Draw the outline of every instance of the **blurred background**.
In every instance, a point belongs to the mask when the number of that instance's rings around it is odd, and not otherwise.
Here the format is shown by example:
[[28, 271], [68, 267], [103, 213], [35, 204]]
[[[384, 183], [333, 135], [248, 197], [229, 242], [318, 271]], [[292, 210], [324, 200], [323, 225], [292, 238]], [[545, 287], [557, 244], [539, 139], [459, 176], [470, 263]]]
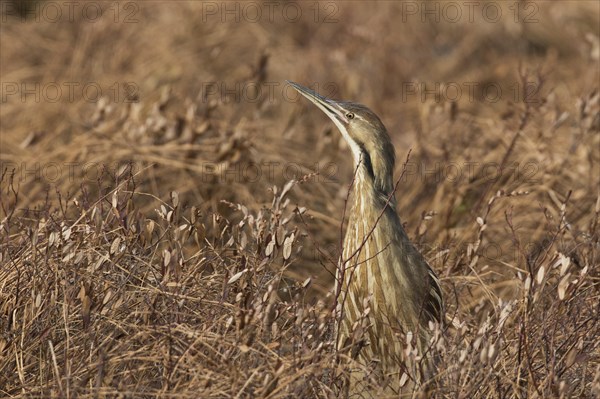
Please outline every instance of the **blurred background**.
[[[286, 80], [296, 81], [332, 98], [359, 101], [371, 107], [384, 121], [396, 147], [398, 176], [402, 163], [412, 150], [399, 192], [400, 214], [410, 232], [430, 248], [430, 256], [445, 256], [475, 240], [476, 217], [483, 215], [488, 200], [497, 190], [530, 192], [528, 196], [507, 201], [491, 213], [502, 221], [506, 207], [514, 208], [519, 231], [533, 247], [543, 239], [543, 209], [559, 207], [570, 191], [574, 207], [574, 230], [590, 222], [585, 217], [596, 200], [598, 185], [598, 113], [599, 7], [597, 1], [517, 2], [379, 2], [371, 5], [358, 2], [110, 2], [2, 1], [1, 54], [2, 105], [0, 138], [2, 170], [16, 170], [20, 188], [19, 207], [32, 209], [60, 192], [68, 199], [110, 185], [128, 163], [134, 168], [141, 191], [163, 199], [176, 189], [185, 207], [195, 206], [205, 212], [231, 213], [224, 200], [258, 209], [272, 200], [271, 187], [304, 177], [306, 183], [291, 192], [293, 202], [311, 209], [307, 228], [327, 254], [337, 257], [340, 221], [352, 170], [349, 150], [330, 122], [286, 85]], [[512, 241], [503, 221], [491, 235], [490, 261], [515, 260]], [[321, 252], [306, 247], [301, 269], [314, 275], [322, 266]], [[138, 203], [154, 209], [151, 196], [140, 196]], [[582, 131], [573, 124], [586, 118], [590, 131]], [[327, 288], [332, 281], [327, 276], [318, 279]], [[437, 259], [440, 267], [450, 264], [446, 258]]]
[[[396, 147], [399, 213], [410, 236], [440, 276], [450, 307], [463, 319], [487, 317], [473, 311], [493, 307], [522, 294], [525, 270], [532, 277], [542, 261], [567, 258], [574, 269], [598, 264], [597, 252], [600, 179], [600, 118], [599, 113], [600, 3], [596, 1], [380, 1], [376, 2], [340, 1], [4, 1], [0, 2], [0, 163], [2, 174], [1, 234], [17, 248], [32, 234], [8, 222], [14, 209], [27, 220], [55, 213], [74, 220], [98, 198], [107, 195], [133, 173], [136, 196], [131, 197], [139, 219], [160, 219], [162, 201], [201, 218], [207, 237], [218, 237], [220, 216], [234, 223], [262, 216], [265, 210], [294, 219], [292, 224], [279, 223], [267, 238], [255, 231], [240, 239], [242, 251], [250, 241], [258, 265], [266, 255], [271, 270], [284, 273], [287, 286], [310, 285], [309, 300], [326, 297], [339, 252], [342, 218], [353, 170], [350, 152], [332, 123], [286, 84], [287, 79], [312, 88], [325, 96], [364, 103], [382, 118]], [[182, 251], [188, 270], [212, 266], [201, 239], [195, 243], [183, 240]], [[295, 242], [293, 255], [273, 255], [262, 246], [272, 238], [279, 251], [284, 236]], [[231, 263], [237, 265], [239, 253], [214, 238], [212, 252], [231, 255]], [[110, 240], [100, 237], [98, 243], [89, 243], [90, 264], [96, 262], [96, 246], [110, 245]], [[158, 271], [162, 259], [143, 258]], [[290, 189], [285, 203], [278, 200], [284, 186]], [[294, 207], [302, 208], [303, 217], [293, 216]], [[284, 299], [291, 291], [284, 287], [279, 294]], [[0, 308], [11, 319], [10, 305]], [[107, 235], [119, 230], [106, 227]]]

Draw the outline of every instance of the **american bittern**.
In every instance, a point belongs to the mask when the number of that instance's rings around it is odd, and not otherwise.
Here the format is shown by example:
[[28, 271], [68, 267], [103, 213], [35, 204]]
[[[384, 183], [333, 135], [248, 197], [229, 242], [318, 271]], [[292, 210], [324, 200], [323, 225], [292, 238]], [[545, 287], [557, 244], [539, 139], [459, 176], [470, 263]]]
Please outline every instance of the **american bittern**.
[[[374, 367], [375, 373], [387, 387], [382, 393], [399, 393], [406, 378], [412, 379], [411, 387], [423, 382], [423, 369], [411, 365], [405, 354], [409, 337], [413, 336], [412, 346], [424, 354], [427, 350], [431, 333], [430, 322], [441, 323], [443, 311], [443, 300], [437, 277], [421, 254], [410, 241], [397, 214], [394, 193], [393, 173], [395, 161], [394, 148], [386, 129], [376, 114], [362, 104], [334, 101], [323, 97], [308, 88], [289, 82], [297, 90], [323, 111], [336, 125], [353, 153], [355, 170], [352, 204], [340, 264], [337, 275], [338, 310], [340, 317], [337, 336], [338, 351], [350, 346], [352, 355], [367, 368]], [[357, 378], [353, 376], [350, 391], [359, 394]], [[357, 332], [364, 328], [364, 338], [358, 342]]]

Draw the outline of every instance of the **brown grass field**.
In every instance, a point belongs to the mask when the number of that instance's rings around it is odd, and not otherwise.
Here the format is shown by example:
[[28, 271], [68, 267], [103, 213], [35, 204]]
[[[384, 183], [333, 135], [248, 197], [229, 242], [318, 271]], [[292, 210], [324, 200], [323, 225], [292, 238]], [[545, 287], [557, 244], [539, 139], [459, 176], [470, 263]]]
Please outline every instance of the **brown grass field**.
[[358, 2], [62, 1], [1, 1], [0, 78], [2, 86], [0, 144], [0, 398], [337, 398], [349, 364], [334, 346], [331, 289], [344, 228], [343, 217], [353, 170], [350, 152], [330, 120], [285, 84], [287, 78], [334, 98], [363, 102], [385, 122], [396, 148], [399, 213], [410, 236], [439, 275], [446, 300], [446, 327], [435, 348], [440, 360], [436, 379], [428, 392], [414, 392], [417, 398], [600, 398], [600, 4], [596, 1]]

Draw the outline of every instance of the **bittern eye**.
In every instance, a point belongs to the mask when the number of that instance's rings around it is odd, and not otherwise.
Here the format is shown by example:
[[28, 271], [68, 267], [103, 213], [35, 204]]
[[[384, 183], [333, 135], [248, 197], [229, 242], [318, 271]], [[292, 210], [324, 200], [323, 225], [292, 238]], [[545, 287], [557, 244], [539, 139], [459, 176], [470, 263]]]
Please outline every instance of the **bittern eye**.
[[347, 113], [346, 115], [347, 119], [351, 120], [352, 118], [353, 120], [355, 116], [354, 113]]

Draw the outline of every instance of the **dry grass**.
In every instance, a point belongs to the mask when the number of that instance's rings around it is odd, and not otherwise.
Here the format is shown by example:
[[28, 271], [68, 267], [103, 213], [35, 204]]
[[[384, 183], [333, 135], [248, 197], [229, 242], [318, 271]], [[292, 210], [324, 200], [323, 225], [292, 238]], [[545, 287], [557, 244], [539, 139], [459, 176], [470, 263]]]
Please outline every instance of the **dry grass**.
[[[397, 195], [400, 214], [410, 234], [443, 280], [449, 326], [436, 349], [440, 355], [439, 375], [431, 396], [453, 398], [596, 397], [600, 395], [600, 123], [598, 7], [597, 2], [522, 2], [521, 12], [533, 12], [537, 22], [515, 21], [511, 3], [502, 3], [503, 16], [496, 24], [464, 16], [456, 23], [407, 16], [406, 3], [382, 2], [376, 7], [355, 2], [321, 2], [316, 22], [314, 4], [300, 3], [304, 16], [293, 22], [277, 13], [254, 22], [223, 16], [223, 3], [192, 2], [100, 3], [106, 14], [93, 23], [76, 12], [74, 20], [51, 23], [32, 14], [24, 21], [3, 3], [0, 27], [2, 98], [0, 141], [0, 394], [5, 397], [34, 398], [59, 397], [336, 397], [346, 369], [333, 350], [330, 290], [340, 243], [340, 221], [352, 170], [348, 150], [325, 117], [283, 89], [285, 78], [309, 85], [319, 82], [322, 93], [366, 103], [381, 116], [393, 137], [399, 160], [412, 153]], [[454, 82], [464, 90], [456, 102], [421, 91]], [[92, 82], [103, 88], [103, 98], [92, 102], [81, 89], [68, 96], [68, 83], [83, 86]], [[51, 101], [53, 81], [63, 88], [57, 101]], [[490, 86], [503, 91], [496, 102], [491, 98]], [[217, 4], [217, 16], [208, 14], [207, 4]], [[124, 23], [130, 11], [137, 22]], [[322, 21], [330, 11], [336, 21]], [[215, 87], [238, 93], [211, 92]]]

